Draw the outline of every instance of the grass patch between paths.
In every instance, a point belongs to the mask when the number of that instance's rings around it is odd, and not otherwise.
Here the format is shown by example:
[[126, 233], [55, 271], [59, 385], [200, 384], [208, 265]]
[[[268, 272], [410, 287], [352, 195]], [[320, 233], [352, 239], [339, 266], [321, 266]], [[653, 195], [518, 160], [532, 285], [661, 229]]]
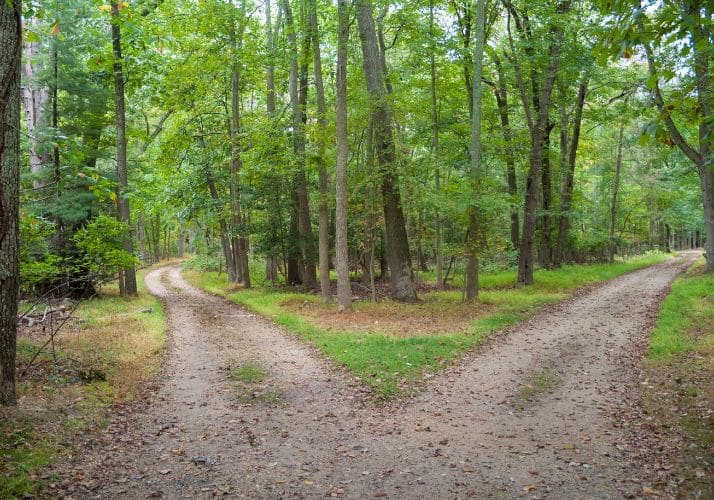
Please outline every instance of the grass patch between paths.
[[419, 304], [404, 304], [392, 301], [379, 302], [357, 301], [353, 313], [336, 314], [334, 305], [321, 305], [319, 297], [284, 288], [258, 288], [242, 290], [227, 282], [225, 274], [184, 270], [184, 277], [194, 285], [242, 305], [284, 327], [289, 331], [309, 341], [337, 363], [348, 368], [364, 383], [372, 388], [376, 398], [387, 399], [399, 394], [411, 393], [429, 373], [435, 373], [452, 363], [458, 356], [482, 342], [490, 334], [531, 316], [545, 305], [565, 299], [576, 289], [667, 260], [670, 256], [655, 253], [618, 263], [566, 266], [559, 269], [535, 271], [535, 286], [515, 289], [515, 271], [481, 276], [482, 289], [479, 304], [461, 304], [459, 291], [438, 291], [422, 294]]

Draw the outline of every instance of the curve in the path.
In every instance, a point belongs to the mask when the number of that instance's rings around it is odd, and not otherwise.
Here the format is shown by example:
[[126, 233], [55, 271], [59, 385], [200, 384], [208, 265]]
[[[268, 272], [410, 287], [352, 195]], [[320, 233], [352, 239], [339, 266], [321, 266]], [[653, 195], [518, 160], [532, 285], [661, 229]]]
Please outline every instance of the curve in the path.
[[[306, 345], [262, 319], [226, 301], [195, 289], [183, 280], [178, 267], [161, 268], [147, 275], [147, 287], [164, 302], [169, 325], [169, 354], [162, 373], [163, 380], [151, 404], [112, 424], [103, 447], [85, 458], [86, 477], [92, 489], [79, 490], [79, 496], [107, 498], [162, 496], [168, 498], [208, 498], [219, 494], [245, 498], [330, 497], [456, 498], [469, 496], [492, 497], [611, 498], [636, 490], [652, 478], [637, 476], [618, 426], [618, 412], [632, 385], [635, 364], [660, 297], [683, 264], [671, 262], [625, 275], [552, 309], [465, 359], [460, 365], [433, 379], [429, 389], [410, 402], [377, 408], [364, 403], [359, 388]], [[231, 369], [247, 362], [259, 364], [268, 374], [258, 386], [242, 387], [230, 377]]]

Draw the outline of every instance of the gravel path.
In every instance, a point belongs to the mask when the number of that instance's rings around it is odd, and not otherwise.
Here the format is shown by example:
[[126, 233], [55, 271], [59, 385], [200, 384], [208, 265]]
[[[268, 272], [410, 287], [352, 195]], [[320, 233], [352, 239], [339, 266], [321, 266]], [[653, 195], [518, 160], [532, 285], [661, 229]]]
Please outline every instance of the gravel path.
[[[149, 403], [115, 419], [98, 449], [85, 458], [83, 483], [73, 496], [80, 498], [207, 498], [219, 495], [254, 498], [314, 497], [465, 498], [610, 498], [646, 492], [655, 479], [648, 464], [632, 464], [631, 429], [623, 417], [630, 406], [637, 380], [636, 366], [657, 307], [683, 263], [671, 262], [625, 275], [551, 308], [464, 359], [459, 365], [431, 379], [428, 389], [415, 398], [380, 407], [373, 407], [350, 377], [319, 356], [314, 349], [240, 307], [191, 287], [183, 280], [177, 267], [160, 268], [147, 275], [147, 287], [164, 302], [169, 325], [169, 350], [159, 387]], [[248, 391], [230, 377], [230, 370], [250, 361], [262, 367], [269, 376]]]

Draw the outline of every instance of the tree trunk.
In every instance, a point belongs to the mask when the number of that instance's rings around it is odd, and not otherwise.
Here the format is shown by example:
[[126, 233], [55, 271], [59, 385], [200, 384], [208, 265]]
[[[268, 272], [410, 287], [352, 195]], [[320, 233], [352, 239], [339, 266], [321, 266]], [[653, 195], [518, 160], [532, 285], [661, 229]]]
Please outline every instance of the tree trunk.
[[[579, 88], [573, 123], [573, 130], [567, 155], [567, 164], [564, 171], [561, 173], [563, 180], [561, 184], [559, 226], [555, 254], [555, 266], [561, 266], [565, 259], [567, 240], [570, 227], [570, 223], [572, 203], [572, 198], [574, 186], [574, 176], [582, 119], [582, 114], [586, 97], [589, 80], [588, 75], [584, 76]], [[561, 120], [561, 130], [563, 125]], [[566, 135], [567, 133], [567, 123], [566, 125]]]
[[325, 302], [332, 302], [332, 296], [330, 277], [329, 254], [329, 223], [328, 190], [329, 179], [324, 159], [326, 150], [327, 130], [326, 107], [322, 74], [319, 27], [318, 26], [316, 0], [311, 0], [309, 6], [309, 13], [310, 29], [313, 51], [313, 68], [315, 84], [315, 97], [317, 106], [318, 134], [317, 141], [318, 151], [316, 160], [318, 168], [319, 186], [318, 232], [319, 236], [318, 250], [319, 262], [321, 295]]
[[39, 85], [38, 74], [40, 70], [38, 58], [40, 50], [40, 42], [24, 41], [23, 49], [22, 73], [25, 79], [25, 84], [21, 89], [25, 113], [25, 119], [28, 136], [30, 170], [33, 176], [33, 185], [34, 189], [40, 189], [47, 185], [48, 178], [44, 169], [51, 164], [52, 159], [51, 150], [47, 144], [48, 121], [47, 116], [47, 105], [50, 95], [50, 89], [45, 85]]
[[296, 194], [297, 222], [301, 262], [302, 284], [310, 290], [316, 286], [315, 268], [313, 242], [305, 168], [305, 127], [306, 117], [305, 110], [307, 102], [307, 59], [310, 43], [309, 37], [304, 37], [303, 42], [301, 63], [298, 67], [298, 52], [295, 25], [289, 0], [283, 0], [283, 7], [285, 14], [288, 40], [291, 52], [291, 56], [289, 80], [289, 88], [293, 119], [293, 148], [296, 159], [296, 172], [294, 176], [294, 186]]
[[614, 262], [614, 257], [616, 252], [615, 239], [615, 233], [617, 209], [617, 200], [619, 192], [621, 172], [624, 125], [621, 124], [618, 138], [614, 180], [613, 179], [612, 197], [610, 209], [609, 247], [608, 260], [611, 264]]
[[338, 6], [338, 34], [336, 80], [336, 144], [337, 148], [336, 169], [336, 211], [335, 215], [336, 239], [337, 300], [338, 304], [338, 310], [344, 311], [352, 309], [351, 290], [349, 275], [347, 232], [347, 183], [348, 147], [347, 120], [347, 49], [349, 33], [349, 5], [348, 0], [337, 0]]
[[[271, 2], [267, 1], [265, 5], [266, 45], [269, 52], [268, 60], [269, 62], [266, 68], [266, 110], [271, 121], [274, 121], [276, 107], [275, 96], [275, 69], [273, 61], [275, 47], [273, 30], [272, 27]], [[277, 280], [278, 276], [278, 272], [277, 257], [271, 248], [266, 257], [266, 280], [273, 282]], [[277, 203], [272, 204], [269, 211], [270, 225], [271, 231], [275, 231], [275, 226], [280, 224], [279, 217], [276, 217], [276, 213], [279, 209], [279, 196], [276, 196]]]
[[550, 134], [552, 130], [553, 124], [548, 124], [543, 142], [543, 152], [541, 178], [541, 206], [540, 225], [541, 229], [540, 250], [540, 263], [543, 268], [549, 269], [552, 265], [552, 256], [553, 252], [552, 243], [551, 219], [552, 201], [552, 184], [550, 154]]
[[[204, 174], [206, 178], [209, 193], [215, 205], [215, 209], [217, 213], [218, 217], [221, 246], [226, 263], [226, 267], [228, 278], [230, 282], [236, 282], [234, 259], [234, 253], [231, 247], [229, 228], [228, 222], [221, 208], [222, 202], [218, 193], [212, 173], [209, 166], [206, 161], [204, 168]], [[199, 136], [199, 145], [205, 154], [206, 145], [203, 136]]]
[[20, 88], [22, 31], [21, 24], [21, 1], [12, 2], [0, 2], [0, 75], [0, 405], [5, 406], [17, 404], [15, 388], [15, 368], [19, 279], [19, 244], [18, 225], [19, 207], [20, 133]]
[[517, 178], [515, 166], [515, 160], [512, 148], [512, 137], [509, 114], [508, 103], [508, 95], [504, 71], [499, 56], [493, 51], [492, 58], [497, 70], [498, 79], [497, 86], [494, 87], [494, 93], [496, 98], [501, 124], [501, 128], [504, 141], [504, 155], [507, 169], [506, 173], [508, 192], [511, 199], [510, 228], [510, 239], [512, 248], [517, 249], [519, 245], [520, 226], [519, 217], [519, 211], [516, 201], [518, 197]]
[[[111, 28], [113, 53], [114, 61], [113, 65], [115, 89], [116, 119], [116, 135], [117, 157], [116, 171], [117, 175], [117, 197], [118, 219], [130, 226], [131, 221], [129, 201], [127, 197], [128, 183], [127, 152], [126, 123], [124, 89], [123, 62], [121, 47], [120, 17], [117, 2], [111, 0]], [[120, 274], [120, 292], [123, 297], [137, 295], [136, 276], [134, 266], [123, 268]], [[123, 241], [123, 248], [128, 254], [133, 254], [133, 243], [130, 231]]]
[[[472, 94], [473, 98], [473, 106], [471, 134], [470, 169], [471, 196], [475, 198], [479, 196], [482, 171], [481, 160], [481, 130], [482, 82], [484, 42], [485, 38], [485, 0], [476, 0], [474, 4], [475, 10], [474, 25], [475, 33], [473, 47]], [[479, 260], [478, 253], [481, 240], [481, 213], [477, 204], [472, 204], [469, 208], [469, 224], [466, 251], [467, 256], [465, 294], [464, 298], [466, 302], [472, 302], [478, 299], [479, 285], [479, 278], [478, 274]]]
[[[536, 77], [532, 74], [533, 100], [533, 109], [521, 84], [521, 99], [525, 110], [531, 136], [531, 143], [529, 159], [530, 167], [525, 191], [523, 233], [519, 250], [517, 284], [521, 286], [533, 284], [535, 237], [536, 221], [539, 193], [539, 185], [543, 160], [544, 143], [548, 125], [550, 102], [553, 88], [559, 65], [560, 52], [563, 39], [563, 28], [559, 25], [553, 25], [550, 30], [553, 38], [548, 51], [548, 65], [543, 74], [543, 81], [539, 92]], [[561, 1], [556, 9], [560, 13], [566, 13], [570, 7], [570, 1]], [[518, 81], [522, 82], [519, 68], [516, 68]]]
[[[434, 0], [430, 0], [429, 4], [430, 34], [431, 45], [430, 56], [430, 86], [432, 133], [431, 156], [434, 167], [434, 178], [435, 194], [438, 198], [441, 190], [441, 176], [439, 162], [439, 127], [437, 103], [436, 88], [436, 63], [435, 59], [436, 49], [436, 36], [434, 32]], [[436, 285], [437, 289], [443, 289], [444, 285], [443, 274], [443, 260], [441, 248], [442, 238], [441, 217], [438, 200], [434, 208], [435, 242], [435, 253]]]
[[357, 0], [357, 18], [363, 56], [363, 64], [367, 89], [370, 98], [371, 116], [374, 124], [375, 142], [382, 183], [381, 187], [385, 222], [387, 259], [391, 273], [391, 294], [394, 299], [409, 302], [417, 301], [411, 270], [411, 259], [398, 184], [395, 161], [396, 156], [389, 105], [386, 99], [385, 81], [374, 23], [371, 0]]
[[240, 90], [241, 68], [239, 58], [239, 52], [242, 48], [243, 38], [243, 27], [244, 3], [241, 3], [241, 27], [236, 34], [234, 19], [231, 15], [230, 37], [231, 41], [231, 113], [230, 126], [231, 148], [230, 180], [229, 184], [230, 192], [231, 226], [231, 243], [234, 256], [233, 260], [235, 279], [243, 283], [244, 288], [251, 288], [248, 260], [248, 241], [245, 232], [244, 217], [241, 210], [240, 194], [241, 190], [240, 181], [240, 173], [242, 166], [240, 131], [241, 127], [240, 116]]

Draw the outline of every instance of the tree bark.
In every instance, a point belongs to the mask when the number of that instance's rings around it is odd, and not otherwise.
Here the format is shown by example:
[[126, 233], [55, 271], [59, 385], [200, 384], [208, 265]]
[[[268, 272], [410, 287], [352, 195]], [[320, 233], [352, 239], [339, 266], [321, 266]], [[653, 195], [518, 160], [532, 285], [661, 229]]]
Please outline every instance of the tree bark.
[[[480, 188], [482, 171], [481, 160], [481, 126], [482, 86], [483, 59], [485, 35], [485, 0], [475, 0], [474, 5], [474, 28], [472, 84], [473, 107], [471, 132], [470, 171], [471, 196], [475, 198], [480, 195]], [[469, 208], [469, 223], [466, 250], [467, 258], [465, 292], [465, 302], [477, 301], [479, 289], [479, 278], [478, 274], [479, 260], [478, 253], [481, 240], [481, 213], [477, 204], [472, 204]]]
[[337, 294], [338, 310], [343, 311], [351, 310], [352, 306], [351, 289], [349, 278], [348, 247], [347, 242], [347, 177], [348, 155], [347, 114], [347, 49], [349, 34], [349, 5], [348, 0], [338, 0], [338, 33], [336, 83], [336, 143], [337, 147], [336, 170], [336, 211], [335, 215], [336, 235], [336, 252]]
[[21, 1], [12, 2], [0, 1], [0, 405], [5, 406], [17, 404], [15, 388], [15, 368], [19, 279], [19, 243], [18, 226], [19, 204], [20, 136], [20, 89], [22, 32], [21, 21]]
[[363, 65], [368, 93], [370, 97], [371, 116], [374, 124], [375, 141], [378, 163], [380, 170], [386, 236], [387, 258], [389, 264], [391, 281], [391, 295], [394, 299], [407, 302], [413, 302], [417, 300], [411, 269], [411, 257], [398, 184], [398, 177], [395, 166], [395, 150], [389, 104], [386, 99], [385, 80], [375, 28], [371, 0], [357, 0], [357, 18], [363, 56]]
[[[116, 1], [111, 1], [111, 27], [113, 54], [114, 60], [113, 65], [115, 89], [117, 162], [116, 166], [117, 180], [117, 197], [118, 219], [129, 226], [131, 222], [129, 201], [127, 197], [128, 185], [127, 145], [123, 66], [123, 60], [121, 48], [121, 39], [120, 20], [118, 6]], [[120, 286], [120, 292], [122, 296], [133, 296], [137, 294], [136, 276], [134, 267], [130, 266], [121, 270], [119, 282]], [[130, 231], [123, 241], [123, 248], [128, 254], [133, 254], [133, 243]]]

